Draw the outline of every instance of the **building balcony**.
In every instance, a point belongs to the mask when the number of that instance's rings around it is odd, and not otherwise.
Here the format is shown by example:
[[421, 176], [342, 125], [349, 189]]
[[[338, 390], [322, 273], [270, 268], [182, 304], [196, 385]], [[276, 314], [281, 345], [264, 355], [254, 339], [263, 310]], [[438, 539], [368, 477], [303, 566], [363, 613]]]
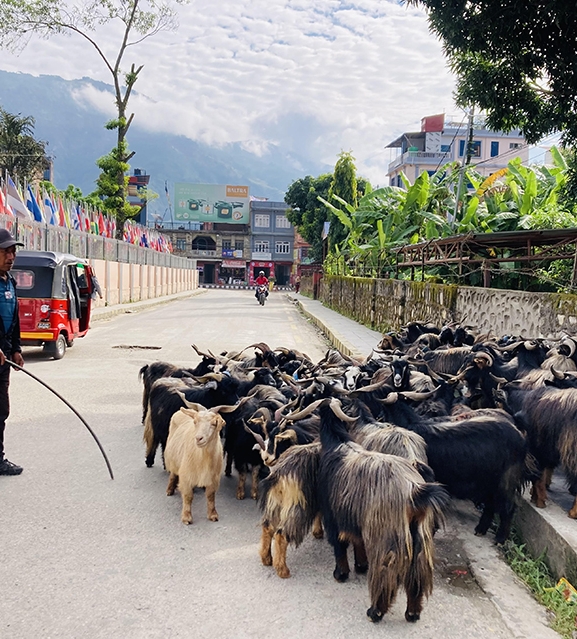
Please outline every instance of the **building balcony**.
[[439, 165], [441, 162], [446, 163], [452, 160], [452, 155], [450, 153], [414, 151], [407, 151], [397, 157], [394, 161], [389, 164], [388, 171], [390, 173], [399, 167], [406, 164], [412, 164]]
[[193, 258], [219, 258], [221, 257], [220, 253], [215, 250], [201, 249], [193, 249], [188, 251], [187, 250], [187, 255]]

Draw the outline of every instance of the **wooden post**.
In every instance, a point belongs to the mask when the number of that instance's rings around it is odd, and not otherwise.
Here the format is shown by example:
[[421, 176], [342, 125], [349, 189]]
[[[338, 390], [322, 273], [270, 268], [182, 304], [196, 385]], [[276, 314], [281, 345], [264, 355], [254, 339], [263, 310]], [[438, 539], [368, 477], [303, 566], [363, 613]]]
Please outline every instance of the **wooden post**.
[[490, 287], [491, 280], [490, 263], [488, 260], [484, 260], [482, 265], [483, 271], [483, 286], [486, 288]]

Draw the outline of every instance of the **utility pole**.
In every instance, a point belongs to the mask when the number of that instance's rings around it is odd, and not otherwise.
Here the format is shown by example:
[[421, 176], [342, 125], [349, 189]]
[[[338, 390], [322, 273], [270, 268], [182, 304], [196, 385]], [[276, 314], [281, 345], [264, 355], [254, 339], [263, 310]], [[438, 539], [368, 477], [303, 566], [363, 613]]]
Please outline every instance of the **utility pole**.
[[451, 221], [451, 227], [453, 227], [457, 217], [458, 210], [464, 175], [466, 166], [470, 165], [472, 155], [474, 130], [473, 128], [474, 118], [474, 107], [472, 106], [469, 112], [468, 121], [468, 131], [466, 148], [464, 148], [463, 157], [460, 170], [454, 209], [453, 218]]

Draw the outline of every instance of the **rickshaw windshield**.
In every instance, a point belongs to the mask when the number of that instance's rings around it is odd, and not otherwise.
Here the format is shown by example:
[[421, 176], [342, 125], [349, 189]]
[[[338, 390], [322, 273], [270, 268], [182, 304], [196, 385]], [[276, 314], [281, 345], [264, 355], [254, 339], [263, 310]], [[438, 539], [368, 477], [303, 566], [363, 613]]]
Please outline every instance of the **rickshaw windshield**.
[[17, 294], [19, 298], [52, 298], [53, 282], [55, 271], [51, 268], [29, 266], [25, 268], [12, 268], [11, 273], [16, 282]]

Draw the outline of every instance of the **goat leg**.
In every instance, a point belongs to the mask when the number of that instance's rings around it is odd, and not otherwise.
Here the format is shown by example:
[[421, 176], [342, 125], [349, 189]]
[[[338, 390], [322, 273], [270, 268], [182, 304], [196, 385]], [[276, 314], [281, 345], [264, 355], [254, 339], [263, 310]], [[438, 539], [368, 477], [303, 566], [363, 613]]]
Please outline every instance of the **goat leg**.
[[255, 465], [252, 470], [251, 496], [252, 499], [257, 500], [258, 498], [258, 487], [259, 475], [260, 467]]
[[183, 523], [187, 525], [192, 524], [192, 516], [191, 509], [193, 497], [193, 490], [192, 486], [180, 486], [180, 490], [182, 498], [182, 511], [181, 518]]
[[212, 484], [206, 487], [207, 513], [207, 518], [211, 521], [218, 521], [219, 517], [215, 505], [215, 496], [218, 488], [218, 484]]
[[487, 497], [483, 506], [483, 511], [479, 521], [474, 531], [476, 536], [482, 536], [486, 534], [493, 520], [494, 514], [495, 512], [494, 497], [492, 496]]
[[263, 565], [267, 566], [271, 566], [273, 562], [271, 547], [274, 534], [274, 529], [270, 525], [263, 523], [262, 527], [262, 531], [260, 549], [260, 554], [261, 560]]
[[171, 473], [169, 478], [168, 485], [166, 491], [167, 496], [171, 496], [175, 494], [174, 493], [178, 483], [178, 477], [175, 473]]
[[541, 474], [540, 478], [533, 482], [533, 485], [531, 491], [531, 500], [537, 508], [546, 508], [546, 503], [547, 495], [546, 491], [547, 473], [547, 468]]
[[333, 546], [336, 564], [333, 574], [334, 579], [340, 583], [347, 581], [350, 571], [347, 554], [348, 542], [337, 541]]
[[239, 477], [236, 495], [237, 500], [243, 500], [245, 497], [245, 490], [246, 472], [243, 471], [239, 471]]
[[324, 535], [322, 520], [322, 515], [318, 512], [313, 522], [312, 535], [317, 539], [322, 539]]
[[274, 534], [275, 546], [275, 552], [273, 558], [273, 566], [277, 574], [281, 578], [290, 578], [290, 571], [286, 563], [286, 555], [288, 544], [286, 537], [280, 531]]
[[354, 569], [357, 574], [365, 574], [368, 569], [368, 561], [366, 551], [364, 544], [362, 540], [356, 540], [353, 542], [354, 556]]

